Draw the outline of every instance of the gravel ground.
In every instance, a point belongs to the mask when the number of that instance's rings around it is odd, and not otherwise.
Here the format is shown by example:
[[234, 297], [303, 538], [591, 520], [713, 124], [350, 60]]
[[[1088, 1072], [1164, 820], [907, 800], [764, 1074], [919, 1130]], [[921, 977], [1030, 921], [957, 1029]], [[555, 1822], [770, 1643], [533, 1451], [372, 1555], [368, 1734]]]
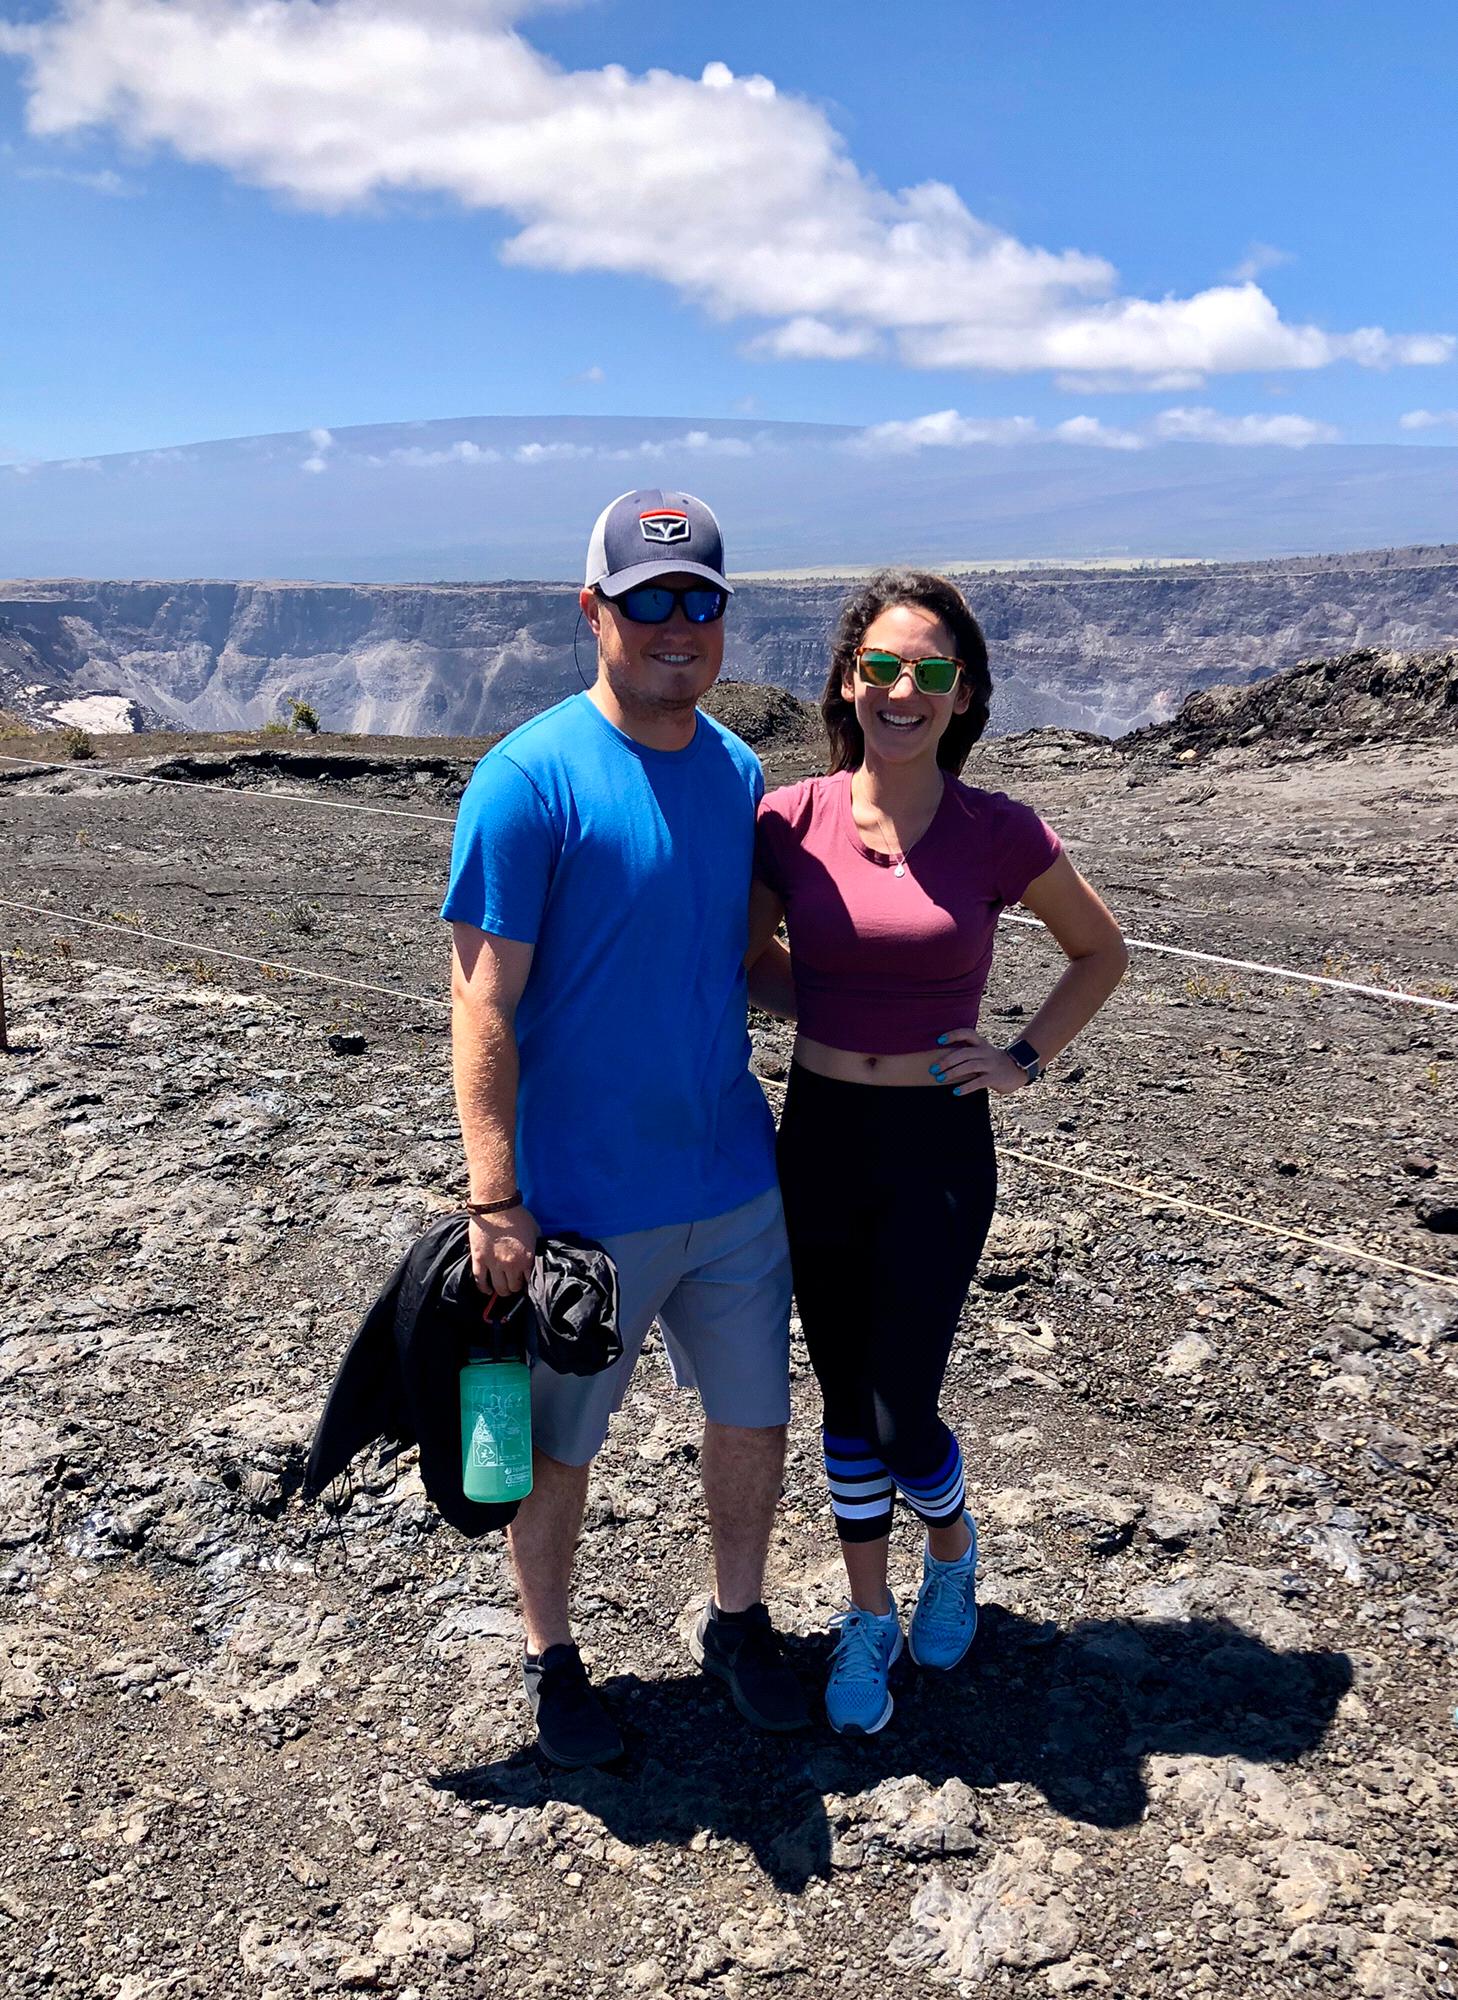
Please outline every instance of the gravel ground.
[[[1457, 1288], [1454, 1018], [1145, 952], [1103, 1018], [1038, 1090], [999, 1104], [1003, 1206], [954, 1358], [947, 1403], [964, 1443], [982, 1534], [984, 1623], [966, 1666], [943, 1681], [908, 1673], [891, 1727], [871, 1742], [758, 1739], [687, 1662], [682, 1632], [706, 1587], [694, 1414], [651, 1353], [594, 1476], [577, 1590], [581, 1639], [630, 1745], [620, 1769], [565, 1779], [535, 1761], [517, 1684], [518, 1634], [500, 1545], [470, 1547], [434, 1521], [410, 1463], [366, 1464], [332, 1510], [299, 1504], [302, 1451], [341, 1350], [397, 1251], [461, 1189], [450, 1097], [438, 900], [449, 826], [318, 810], [269, 793], [284, 781], [342, 802], [448, 817], [467, 770], [431, 745], [361, 756], [360, 772], [261, 770], [236, 750], [213, 760], [240, 799], [108, 781], [96, 764], [39, 776], [0, 766], [1, 896], [47, 913], [2, 912], [12, 1048], [0, 1067], [0, 1991], [133, 1999], [370, 1990], [405, 1995], [866, 1993], [1446, 1995], [1458, 1989], [1454, 1825], [1458, 1812], [1458, 1531], [1450, 1469], [1458, 1428]], [[1449, 994], [1458, 921], [1458, 747], [1218, 751], [1195, 766], [1046, 732], [989, 746], [969, 775], [1044, 810], [1136, 938]], [[813, 1688], [841, 1587], [815, 1451], [813, 1384], [797, 1358], [791, 1459], [771, 1557], [770, 1601]], [[1011, 1035], [1054, 969], [1046, 940], [1006, 929], [986, 1017]], [[395, 999], [211, 958], [215, 946], [400, 990]], [[785, 1029], [758, 1021], [755, 1062], [775, 1103], [788, 1057]], [[1222, 1221], [1059, 1171], [1136, 1180], [1228, 1213]], [[762, 743], [773, 781], [804, 766], [793, 729]], [[907, 1523], [893, 1560], [909, 1595], [917, 1552]], [[1423, 1269], [1429, 1280], [1344, 1255], [1345, 1245]], [[1256, 1231], [1259, 1222], [1325, 1239], [1328, 1250]]]

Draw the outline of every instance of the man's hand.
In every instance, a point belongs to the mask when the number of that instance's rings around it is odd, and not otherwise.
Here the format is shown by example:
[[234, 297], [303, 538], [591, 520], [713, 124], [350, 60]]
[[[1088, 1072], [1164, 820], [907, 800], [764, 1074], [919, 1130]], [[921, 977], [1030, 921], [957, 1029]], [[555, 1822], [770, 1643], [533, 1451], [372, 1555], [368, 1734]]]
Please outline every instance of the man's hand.
[[535, 1219], [523, 1204], [484, 1218], [471, 1217], [469, 1223], [469, 1239], [473, 1276], [479, 1290], [504, 1294], [521, 1292], [533, 1265], [539, 1232]]

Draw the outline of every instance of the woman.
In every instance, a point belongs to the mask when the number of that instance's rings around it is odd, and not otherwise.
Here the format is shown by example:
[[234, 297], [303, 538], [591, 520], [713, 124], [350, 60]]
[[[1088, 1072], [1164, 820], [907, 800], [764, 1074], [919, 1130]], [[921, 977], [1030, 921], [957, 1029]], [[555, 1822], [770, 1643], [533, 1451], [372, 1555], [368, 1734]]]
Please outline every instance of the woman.
[[[953, 584], [922, 571], [880, 572], [848, 600], [838, 626], [822, 706], [830, 741], [829, 774], [770, 793], [760, 810], [751, 934], [751, 991], [758, 1005], [798, 1018], [794, 1058], [779, 1139], [779, 1162], [800, 1316], [824, 1402], [824, 1457], [851, 1601], [840, 1617], [825, 1703], [831, 1724], [845, 1733], [873, 1734], [892, 1714], [888, 1675], [904, 1644], [897, 1607], [887, 1588], [889, 1537], [896, 1491], [927, 1528], [922, 1584], [908, 1633], [912, 1658], [923, 1667], [949, 1669], [961, 1659], [975, 1632], [976, 1529], [965, 1507], [961, 1450], [937, 1410], [951, 1344], [992, 1216], [997, 1174], [987, 1096], [1028, 1088], [1091, 1018], [1121, 978], [1128, 959], [1116, 922], [1031, 807], [960, 783], [956, 776], [987, 721], [991, 687], [984, 634]], [[1005, 1050], [976, 1031], [999, 910], [1019, 902], [1044, 922], [1069, 964], [1017, 1043]], [[782, 916], [790, 954], [771, 942]]]

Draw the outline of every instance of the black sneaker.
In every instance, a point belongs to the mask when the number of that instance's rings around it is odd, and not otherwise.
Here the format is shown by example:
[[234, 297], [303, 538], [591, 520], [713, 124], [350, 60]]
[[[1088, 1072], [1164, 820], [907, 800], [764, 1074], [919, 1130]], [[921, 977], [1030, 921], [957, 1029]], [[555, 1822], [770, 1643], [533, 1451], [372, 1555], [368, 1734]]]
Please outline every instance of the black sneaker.
[[782, 1645], [762, 1602], [739, 1614], [722, 1614], [711, 1601], [697, 1621], [690, 1642], [691, 1655], [706, 1671], [726, 1683], [737, 1709], [751, 1724], [770, 1731], [787, 1732], [807, 1727], [810, 1719], [803, 1690], [783, 1654]]
[[538, 1746], [550, 1763], [567, 1770], [607, 1764], [624, 1755], [624, 1746], [619, 1731], [591, 1686], [575, 1643], [555, 1644], [537, 1658], [527, 1655], [522, 1668], [527, 1699], [538, 1730]]

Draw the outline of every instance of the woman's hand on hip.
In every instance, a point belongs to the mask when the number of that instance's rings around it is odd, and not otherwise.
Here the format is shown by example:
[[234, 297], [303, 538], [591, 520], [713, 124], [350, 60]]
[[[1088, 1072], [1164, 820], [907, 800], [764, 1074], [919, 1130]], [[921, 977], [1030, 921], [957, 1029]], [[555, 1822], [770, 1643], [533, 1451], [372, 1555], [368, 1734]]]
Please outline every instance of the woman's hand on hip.
[[938, 1039], [943, 1051], [931, 1067], [931, 1074], [936, 1081], [952, 1088], [954, 1095], [969, 1094], [975, 1090], [986, 1089], [997, 1094], [1009, 1094], [1027, 1085], [1028, 1079], [1025, 1071], [1004, 1049], [992, 1043], [973, 1029], [953, 1029]]

